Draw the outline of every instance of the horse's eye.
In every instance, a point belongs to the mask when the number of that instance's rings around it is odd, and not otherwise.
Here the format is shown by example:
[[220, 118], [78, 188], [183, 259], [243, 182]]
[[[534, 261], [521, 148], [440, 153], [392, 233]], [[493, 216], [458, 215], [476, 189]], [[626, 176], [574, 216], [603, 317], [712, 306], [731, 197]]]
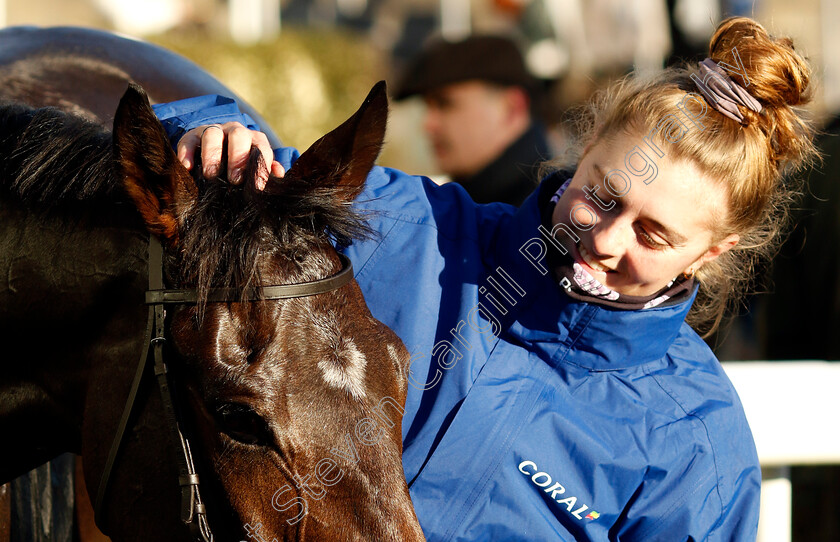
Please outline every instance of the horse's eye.
[[234, 403], [222, 403], [215, 408], [214, 416], [219, 429], [235, 440], [246, 444], [259, 445], [268, 445], [273, 441], [272, 434], [265, 420], [248, 406]]

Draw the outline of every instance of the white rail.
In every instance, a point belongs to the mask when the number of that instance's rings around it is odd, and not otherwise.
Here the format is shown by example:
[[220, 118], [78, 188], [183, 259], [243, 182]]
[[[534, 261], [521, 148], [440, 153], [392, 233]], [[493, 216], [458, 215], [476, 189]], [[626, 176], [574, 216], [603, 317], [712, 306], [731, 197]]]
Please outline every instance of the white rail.
[[840, 430], [834, 417], [840, 412], [840, 363], [816, 361], [780, 362], [727, 362], [722, 364], [741, 398], [755, 441], [763, 474], [758, 542], [790, 542], [792, 492], [788, 467], [796, 465], [840, 464]]

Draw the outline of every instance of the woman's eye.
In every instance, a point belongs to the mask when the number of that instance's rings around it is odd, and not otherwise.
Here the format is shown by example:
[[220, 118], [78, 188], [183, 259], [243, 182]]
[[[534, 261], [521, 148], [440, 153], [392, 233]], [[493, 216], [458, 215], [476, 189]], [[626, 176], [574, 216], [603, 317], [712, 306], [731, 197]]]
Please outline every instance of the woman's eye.
[[644, 230], [640, 230], [639, 234], [650, 248], [657, 250], [661, 250], [666, 248], [669, 246], [667, 243], [663, 243], [659, 242], [654, 239]]
[[272, 433], [265, 420], [250, 407], [245, 405], [234, 403], [224, 403], [217, 406], [214, 410], [214, 417], [219, 429], [233, 439], [245, 444], [258, 445], [269, 445], [272, 441]]

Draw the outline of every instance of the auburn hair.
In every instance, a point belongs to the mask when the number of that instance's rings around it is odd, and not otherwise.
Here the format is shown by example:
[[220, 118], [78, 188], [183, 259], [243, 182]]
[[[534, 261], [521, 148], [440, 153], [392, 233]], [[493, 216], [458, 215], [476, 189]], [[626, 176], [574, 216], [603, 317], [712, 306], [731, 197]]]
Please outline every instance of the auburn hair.
[[[574, 114], [579, 130], [577, 142], [566, 156], [550, 164], [551, 169], [566, 166], [582, 157], [581, 150], [587, 145], [623, 132], [649, 137], [664, 153], [666, 158], [690, 161], [723, 186], [728, 197], [728, 209], [712, 220], [713, 244], [734, 233], [741, 237], [737, 245], [696, 271], [699, 292], [686, 321], [706, 338], [717, 329], [728, 310], [734, 308], [755, 283], [755, 274], [777, 253], [789, 221], [789, 208], [800, 192], [792, 173], [820, 157], [812, 141], [814, 129], [799, 108], [810, 101], [810, 67], [796, 51], [790, 38], [774, 38], [756, 21], [743, 17], [724, 19], [710, 40], [709, 57], [716, 62], [736, 66], [735, 48], [747, 78], [727, 70], [727, 74], [762, 104], [762, 110], [757, 113], [743, 106], [738, 106], [744, 118], [743, 124], [725, 116], [708, 104], [692, 77], [703, 79], [696, 64], [669, 68], [655, 76], [647, 78], [629, 76], [605, 90], [596, 93], [592, 101]], [[673, 131], [677, 125], [651, 133], [668, 114], [678, 116], [680, 108], [703, 124], [703, 130], [686, 121], [684, 133], [679, 139]]]

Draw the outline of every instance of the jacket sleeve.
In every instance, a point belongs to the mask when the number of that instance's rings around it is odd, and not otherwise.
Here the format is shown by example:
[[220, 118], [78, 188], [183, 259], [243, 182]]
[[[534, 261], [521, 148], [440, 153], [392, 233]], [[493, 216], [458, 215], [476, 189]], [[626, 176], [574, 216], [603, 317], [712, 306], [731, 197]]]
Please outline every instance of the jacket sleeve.
[[[450, 222], [462, 222], [466, 219], [478, 223], [493, 222], [500, 209], [501, 204], [479, 205], [472, 201], [462, 187], [452, 183], [442, 190], [427, 178], [408, 175], [397, 170], [375, 167], [369, 176], [365, 193], [356, 202], [362, 210], [396, 213], [414, 220], [427, 220], [433, 222], [440, 217], [447, 216]], [[233, 99], [217, 95], [207, 95], [152, 106], [174, 147], [185, 132], [199, 126], [209, 124], [218, 124], [236, 121], [253, 130], [261, 129], [248, 115], [240, 112], [238, 105]], [[291, 147], [274, 148], [275, 159], [288, 171], [301, 153]], [[405, 198], [400, 195], [407, 192], [411, 195]]]
[[626, 510], [617, 526], [617, 536], [610, 539], [620, 542], [663, 542], [686, 541], [754, 542], [757, 535], [761, 478], [761, 471], [753, 444], [746, 427], [739, 429], [740, 421], [733, 415], [726, 421], [720, 420], [695, 418], [697, 433], [714, 435], [716, 428], [707, 425], [712, 422], [719, 426], [728, 422], [728, 438], [696, 438], [692, 453], [683, 453], [679, 459], [673, 460], [666, 466], [652, 466], [648, 468], [637, 498]]

